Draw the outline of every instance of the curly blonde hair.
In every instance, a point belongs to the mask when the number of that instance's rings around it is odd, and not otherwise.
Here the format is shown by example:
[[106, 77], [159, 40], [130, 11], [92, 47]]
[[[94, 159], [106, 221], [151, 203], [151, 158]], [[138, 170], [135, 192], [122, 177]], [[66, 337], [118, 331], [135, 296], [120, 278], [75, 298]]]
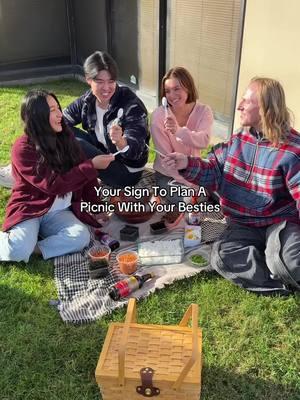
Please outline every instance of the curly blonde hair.
[[287, 135], [291, 127], [291, 111], [287, 108], [285, 100], [285, 94], [282, 85], [276, 80], [263, 77], [254, 77], [251, 81], [251, 83], [255, 83], [259, 86], [258, 97], [260, 110], [259, 111], [261, 119], [261, 128], [264, 135], [267, 139], [275, 145], [279, 145], [279, 143], [286, 141]]

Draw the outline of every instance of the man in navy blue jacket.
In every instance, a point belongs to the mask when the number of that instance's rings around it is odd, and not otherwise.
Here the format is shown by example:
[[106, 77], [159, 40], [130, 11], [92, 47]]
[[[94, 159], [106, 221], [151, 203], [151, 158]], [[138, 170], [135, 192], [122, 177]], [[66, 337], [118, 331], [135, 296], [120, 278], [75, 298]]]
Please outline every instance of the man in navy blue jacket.
[[[90, 89], [66, 108], [63, 113], [66, 122], [73, 130], [88, 158], [92, 158], [100, 154], [107, 154], [115, 152], [129, 146], [128, 150], [123, 153], [118, 154], [106, 169], [99, 170], [99, 178], [106, 184], [113, 187], [122, 187], [134, 185], [139, 181], [148, 157], [148, 150], [146, 145], [149, 141], [149, 134], [147, 124], [147, 111], [142, 101], [127, 87], [117, 85], [117, 65], [108, 53], [96, 51], [87, 58], [84, 64], [85, 77]], [[83, 130], [75, 127], [81, 123]]]

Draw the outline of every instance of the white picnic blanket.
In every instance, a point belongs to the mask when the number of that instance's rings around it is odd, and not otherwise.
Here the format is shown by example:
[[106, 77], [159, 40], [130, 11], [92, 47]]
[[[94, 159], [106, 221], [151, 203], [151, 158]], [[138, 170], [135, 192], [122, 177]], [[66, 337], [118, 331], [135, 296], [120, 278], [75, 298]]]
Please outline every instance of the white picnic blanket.
[[[59, 300], [57, 308], [64, 322], [81, 323], [93, 321], [97, 319], [128, 302], [128, 298], [118, 301], [114, 301], [108, 296], [109, 289], [115, 282], [124, 278], [118, 269], [115, 257], [116, 252], [112, 252], [110, 261], [111, 273], [103, 279], [90, 279], [88, 271], [89, 260], [87, 254], [87, 248], [83, 252], [54, 258], [55, 268], [54, 274]], [[188, 261], [188, 257], [193, 248], [186, 248], [184, 260], [180, 264], [162, 265], [156, 265], [149, 267], [138, 266], [137, 274], [153, 272], [155, 277], [145, 283], [143, 287], [132, 293], [132, 297], [139, 299], [178, 280], [190, 277], [201, 272], [203, 268], [195, 267]], [[154, 215], [151, 220], [142, 224], [136, 224], [139, 228], [139, 240], [145, 241], [152, 240], [172, 239], [183, 238], [184, 232], [184, 221], [175, 229], [163, 235], [151, 235], [149, 225], [161, 219], [161, 215]], [[221, 214], [207, 214], [202, 223], [202, 241], [207, 242], [214, 241], [226, 226]], [[105, 231], [115, 238], [119, 240], [119, 232], [126, 223], [114, 215]], [[210, 245], [203, 243], [197, 248], [199, 253], [209, 260], [210, 256]], [[121, 242], [121, 248], [137, 249], [137, 243], [127, 242]], [[90, 245], [94, 244], [93, 240]]]

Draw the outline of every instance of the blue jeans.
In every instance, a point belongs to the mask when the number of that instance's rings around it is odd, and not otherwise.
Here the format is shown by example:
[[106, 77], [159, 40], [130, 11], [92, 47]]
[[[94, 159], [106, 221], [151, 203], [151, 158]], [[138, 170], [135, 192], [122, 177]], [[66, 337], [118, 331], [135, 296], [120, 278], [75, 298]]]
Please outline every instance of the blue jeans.
[[77, 219], [71, 210], [60, 210], [48, 213], [40, 217], [30, 219], [22, 222], [16, 225], [6, 232], [0, 232], [0, 261], [23, 261], [28, 262], [30, 256], [33, 252], [37, 244], [45, 260], [50, 258], [66, 254], [80, 251], [89, 244], [90, 238], [90, 232], [88, 227]]

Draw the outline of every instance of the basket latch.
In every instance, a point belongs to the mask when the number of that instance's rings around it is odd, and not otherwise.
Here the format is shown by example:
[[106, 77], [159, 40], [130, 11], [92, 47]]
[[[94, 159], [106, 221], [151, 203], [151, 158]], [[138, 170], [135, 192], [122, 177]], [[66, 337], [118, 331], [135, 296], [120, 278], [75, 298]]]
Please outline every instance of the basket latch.
[[137, 386], [136, 389], [137, 393], [144, 396], [145, 397], [151, 397], [156, 396], [160, 394], [160, 389], [153, 386], [152, 381], [154, 371], [152, 368], [146, 367], [147, 368], [143, 368], [140, 370], [141, 380], [142, 385], [141, 386]]

